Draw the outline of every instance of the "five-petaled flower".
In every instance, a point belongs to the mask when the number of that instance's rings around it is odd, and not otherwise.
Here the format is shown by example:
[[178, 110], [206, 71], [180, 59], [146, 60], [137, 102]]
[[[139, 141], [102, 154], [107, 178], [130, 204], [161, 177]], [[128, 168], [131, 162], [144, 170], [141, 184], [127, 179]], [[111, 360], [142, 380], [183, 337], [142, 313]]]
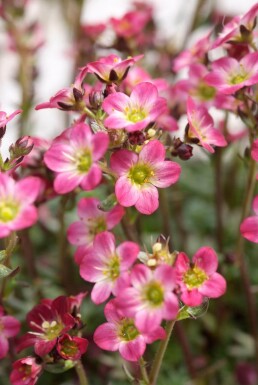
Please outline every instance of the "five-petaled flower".
[[7, 355], [9, 347], [8, 339], [12, 337], [14, 337], [19, 333], [20, 327], [20, 323], [15, 317], [7, 315], [4, 314], [4, 310], [2, 306], [0, 306], [0, 359], [4, 358]]
[[139, 155], [134, 152], [127, 150], [120, 150], [112, 154], [110, 162], [112, 168], [119, 176], [115, 186], [115, 192], [119, 203], [123, 206], [127, 207], [135, 205], [136, 209], [140, 212], [147, 215], [151, 214], [157, 209], [159, 204], [157, 188], [165, 188], [177, 182], [179, 178], [181, 170], [180, 165], [175, 162], [165, 160], [165, 147], [157, 140], [152, 140], [143, 146]]
[[18, 360], [13, 363], [13, 368], [10, 377], [10, 381], [12, 385], [35, 385], [43, 368], [41, 367], [43, 366], [37, 363], [35, 358], [30, 356], [26, 357]]

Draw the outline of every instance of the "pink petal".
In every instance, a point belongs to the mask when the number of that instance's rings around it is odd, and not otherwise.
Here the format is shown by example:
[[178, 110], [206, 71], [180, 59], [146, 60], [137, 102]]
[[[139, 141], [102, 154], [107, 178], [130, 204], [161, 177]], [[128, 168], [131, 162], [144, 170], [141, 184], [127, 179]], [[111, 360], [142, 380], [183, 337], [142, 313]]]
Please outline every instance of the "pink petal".
[[105, 281], [100, 281], [102, 282], [97, 282], [94, 286], [91, 293], [91, 297], [92, 301], [96, 304], [98, 304], [102, 303], [106, 301], [110, 295], [112, 290], [112, 283]]
[[45, 356], [47, 354], [55, 347], [57, 340], [56, 338], [50, 341], [37, 340], [34, 347], [35, 351], [35, 353], [41, 357]]
[[257, 162], [258, 162], [258, 139], [254, 140], [252, 147], [251, 154], [252, 158]]
[[109, 142], [109, 138], [107, 134], [103, 132], [96, 132], [92, 139], [93, 153], [93, 157], [94, 161], [96, 161], [102, 158], [106, 152], [108, 148]]
[[254, 211], [257, 216], [258, 216], [258, 195], [254, 198], [253, 205], [252, 206]]
[[139, 189], [139, 197], [135, 205], [136, 209], [143, 214], [148, 215], [152, 214], [155, 210], [156, 211], [159, 205], [159, 197], [157, 188], [149, 183], [147, 183]]
[[120, 321], [124, 318], [124, 316], [121, 312], [121, 309], [118, 308], [117, 303], [117, 299], [111, 299], [106, 305], [104, 309], [104, 313], [107, 320], [112, 323], [116, 323]]
[[117, 253], [121, 258], [121, 269], [122, 271], [126, 270], [130, 268], [137, 258], [138, 254], [140, 250], [139, 245], [135, 244], [137, 243], [126, 241], [128, 242], [124, 242], [117, 247]]
[[119, 351], [121, 355], [125, 360], [133, 362], [138, 361], [144, 353], [146, 348], [146, 344], [143, 337], [142, 336], [138, 336], [137, 338], [131, 341], [127, 342], [121, 342], [119, 345]]
[[143, 286], [152, 279], [153, 275], [151, 270], [146, 266], [142, 264], [137, 264], [133, 269], [131, 273], [131, 284], [136, 288], [141, 289], [142, 287]]
[[105, 112], [109, 114], [109, 115], [113, 113], [114, 111], [115, 110], [123, 112], [126, 107], [129, 103], [130, 102], [130, 98], [126, 95], [124, 93], [118, 92], [114, 94], [110, 94], [107, 98], [105, 98], [102, 104], [102, 107]]
[[7, 338], [16, 336], [19, 333], [20, 329], [20, 322], [15, 318], [11, 316], [3, 316], [0, 321], [1, 326], [3, 326], [3, 331], [2, 331], [5, 337], [7, 337]]
[[125, 207], [129, 207], [135, 204], [138, 200], [140, 196], [141, 192], [141, 190], [136, 187], [136, 185], [131, 183], [130, 179], [126, 176], [121, 176], [117, 181], [115, 187], [115, 193], [118, 201], [121, 205]]
[[85, 175], [81, 174], [83, 175], [82, 181], [81, 179], [80, 185], [83, 190], [88, 191], [92, 190], [97, 186], [100, 184], [102, 177], [102, 172], [100, 168], [97, 164], [93, 164], [87, 174]]
[[80, 200], [77, 207], [78, 214], [81, 219], [84, 219], [93, 218], [99, 214], [99, 210], [97, 207], [100, 202], [98, 199], [94, 198], [90, 197], [92, 198], [84, 198], [80, 199]]
[[125, 173], [127, 173], [132, 166], [133, 164], [137, 163], [138, 159], [138, 155], [135, 153], [131, 151], [127, 150], [119, 150], [115, 152], [111, 155], [110, 162], [110, 166], [112, 170], [116, 172], [119, 176]]
[[174, 289], [176, 285], [175, 277], [175, 273], [174, 269], [170, 266], [166, 264], [162, 264], [156, 268], [153, 275], [155, 279], [159, 281], [166, 290], [170, 290], [170, 291]]
[[194, 290], [187, 290], [181, 294], [181, 299], [187, 306], [191, 306], [192, 307], [201, 305], [201, 304], [203, 300], [203, 295], [196, 289], [192, 289]]
[[180, 176], [181, 172], [181, 167], [178, 163], [170, 161], [164, 161], [154, 166], [156, 167], [155, 168], [155, 174], [151, 179], [151, 183], [157, 187], [161, 188], [165, 188], [177, 182]]
[[73, 149], [69, 145], [68, 143], [64, 144], [65, 143], [54, 142], [50, 148], [46, 152], [44, 156], [44, 161], [48, 168], [54, 171], [59, 172], [63, 172], [70, 171], [75, 169], [75, 159]]
[[97, 282], [102, 281], [105, 277], [103, 271], [105, 267], [102, 261], [97, 259], [94, 255], [94, 254], [90, 257], [86, 254], [85, 253], [82, 262], [81, 260], [80, 267], [80, 274], [83, 279], [89, 282]]
[[137, 312], [135, 316], [135, 324], [138, 330], [144, 333], [152, 332], [160, 326], [162, 319], [162, 312], [158, 309], [153, 309], [147, 308], [149, 309], [144, 309]]
[[106, 220], [108, 230], [113, 228], [114, 227], [120, 222], [125, 213], [125, 211], [123, 207], [119, 205], [116, 205], [112, 210], [107, 213]]
[[39, 193], [40, 189], [42, 185], [40, 178], [34, 177], [26, 177], [16, 183], [16, 195], [19, 200], [25, 205], [33, 203], [36, 199]]
[[199, 288], [199, 292], [203, 295], [212, 298], [217, 298], [221, 296], [225, 293], [226, 289], [226, 282], [223, 276], [222, 276], [218, 273], [214, 273], [208, 280], [204, 282], [202, 286]]
[[72, 171], [70, 172], [65, 172], [59, 173], [56, 177], [54, 181], [54, 187], [55, 191], [59, 194], [65, 194], [72, 191], [77, 187], [78, 187], [80, 183], [83, 178], [83, 175], [79, 175], [76, 171]]
[[84, 245], [89, 241], [90, 236], [88, 232], [88, 230], [83, 221], [79, 221], [72, 223], [69, 227], [67, 231], [67, 237], [69, 242], [73, 245], [83, 246]]
[[178, 299], [176, 295], [174, 293], [170, 292], [171, 293], [166, 293], [165, 297], [164, 306], [163, 310], [162, 315], [165, 320], [171, 320], [176, 318], [178, 314], [179, 308]]
[[104, 124], [107, 128], [116, 129], [120, 129], [124, 128], [128, 125], [128, 121], [127, 121], [125, 116], [124, 113], [115, 111], [116, 112], [114, 112], [104, 120]]
[[258, 216], [253, 216], [245, 219], [242, 223], [240, 227], [240, 231], [243, 237], [252, 242], [257, 243], [258, 243]]
[[70, 133], [70, 145], [74, 147], [76, 149], [80, 148], [84, 148], [87, 146], [91, 147], [91, 143], [93, 136], [90, 129], [88, 125], [84, 123], [79, 123], [72, 127], [72, 129]]
[[217, 256], [215, 252], [212, 248], [208, 247], [201, 247], [196, 253], [193, 258], [193, 263], [206, 273], [207, 275], [211, 275], [212, 274], [217, 270], [218, 264], [218, 260]]
[[165, 330], [161, 327], [159, 327], [151, 332], [143, 333], [146, 343], [150, 344], [159, 339], [164, 339], [166, 338], [166, 334]]
[[0, 334], [0, 359], [2, 359], [7, 355], [9, 348], [9, 344], [7, 339], [6, 339], [4, 335]]
[[31, 205], [26, 206], [28, 207], [23, 208], [21, 212], [19, 214], [10, 224], [10, 228], [12, 228], [12, 230], [19, 230], [30, 227], [31, 226], [37, 221], [38, 217], [38, 213], [36, 207], [35, 207]]
[[102, 349], [110, 351], [114, 351], [118, 350], [119, 344], [120, 342], [117, 333], [117, 329], [115, 325], [111, 323], [105, 323], [101, 325], [95, 330], [95, 332], [93, 338], [95, 343]]
[[185, 253], [181, 252], [178, 255], [175, 264], [177, 274], [178, 272], [181, 276], [182, 275], [188, 271], [190, 267], [190, 263], [189, 259]]
[[164, 146], [160, 141], [156, 140], [152, 140], [143, 146], [139, 156], [139, 159], [145, 163], [155, 164], [164, 161], [166, 152]]
[[105, 231], [96, 235], [94, 242], [94, 251], [96, 255], [100, 258], [109, 259], [110, 256], [114, 255], [115, 251], [115, 238], [113, 234], [109, 232]]
[[155, 104], [156, 101], [158, 97], [158, 90], [152, 83], [144, 82], [136, 85], [131, 94], [130, 98], [130, 102], [132, 106], [136, 106], [136, 107], [140, 106], [148, 112], [150, 111]]

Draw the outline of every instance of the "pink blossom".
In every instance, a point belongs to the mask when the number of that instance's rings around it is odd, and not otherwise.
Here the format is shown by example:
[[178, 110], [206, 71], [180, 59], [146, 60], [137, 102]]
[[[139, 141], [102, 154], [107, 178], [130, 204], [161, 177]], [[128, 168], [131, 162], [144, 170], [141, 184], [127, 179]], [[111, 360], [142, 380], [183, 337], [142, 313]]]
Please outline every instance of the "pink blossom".
[[2, 306], [0, 306], [0, 359], [4, 358], [7, 354], [8, 353], [9, 347], [8, 339], [15, 336], [19, 333], [20, 329], [20, 323], [17, 319], [12, 316], [4, 315], [4, 310]]
[[68, 360], [79, 360], [84, 353], [86, 352], [88, 345], [88, 340], [84, 338], [73, 336], [73, 337], [68, 334], [65, 334], [59, 338], [58, 341], [57, 346], [57, 350], [59, 354], [63, 359]]
[[95, 74], [98, 78], [100, 80], [107, 83], [119, 83], [124, 80], [131, 66], [135, 64], [139, 60], [144, 56], [140, 55], [123, 60], [116, 55], [113, 54], [106, 57], [100, 58], [98, 61], [87, 64], [88, 65], [80, 70], [82, 71]]
[[55, 347], [59, 337], [61, 336], [71, 329], [75, 324], [75, 320], [69, 312], [69, 298], [61, 296], [53, 300], [42, 300], [41, 304], [34, 307], [27, 315], [27, 321], [32, 331], [23, 336], [18, 347], [18, 351], [25, 349], [26, 347], [34, 345], [35, 353], [40, 356], [43, 356], [47, 354]]
[[98, 234], [97, 234], [94, 240], [92, 248], [88, 248], [80, 265], [80, 274], [85, 281], [96, 282], [93, 288], [91, 295], [92, 301], [97, 304], [104, 302], [110, 295], [112, 293], [116, 295], [119, 287], [128, 283], [128, 271], [138, 256], [139, 250], [139, 246], [135, 243], [127, 241], [122, 243], [117, 248], [115, 245], [115, 239], [113, 234], [109, 232], [103, 232]]
[[189, 125], [189, 129], [187, 133], [187, 138], [196, 143], [194, 139], [198, 139], [198, 144], [203, 147], [207, 150], [212, 153], [214, 152], [212, 145], [223, 147], [227, 145], [227, 143], [222, 133], [217, 129], [215, 129], [213, 120], [207, 110], [204, 106], [197, 106], [193, 100], [189, 96], [187, 103], [187, 114]]
[[258, 243], [258, 195], [254, 198], [253, 205], [253, 211], [255, 212], [255, 216], [252, 216], [245, 219], [244, 220], [241, 224], [240, 229], [242, 236], [251, 242]]
[[133, 67], [129, 72], [127, 76], [121, 85], [120, 90], [125, 91], [126, 94], [131, 93], [137, 84], [144, 82], [153, 83], [151, 84], [155, 85], [159, 93], [165, 91], [167, 91], [169, 87], [168, 81], [162, 78], [157, 78], [153, 79], [149, 73], [147, 71], [140, 67]]
[[48, 168], [58, 173], [54, 181], [54, 188], [57, 193], [64, 194], [74, 190], [75, 188], [79, 186], [84, 190], [92, 190], [101, 182], [102, 174], [100, 167], [96, 163], [106, 152], [108, 145], [108, 135], [103, 132], [98, 132], [94, 135], [92, 134], [88, 125], [83, 123], [79, 123], [63, 132], [61, 135], [55, 138], [49, 150], [45, 153], [44, 160]]
[[36, 177], [27, 177], [17, 182], [11, 177], [4, 173], [0, 173], [0, 238], [6, 237], [13, 231], [20, 230], [31, 226], [36, 222], [38, 217], [37, 210], [33, 203], [36, 199], [40, 191], [41, 185], [40, 179]]
[[33, 357], [29, 356], [18, 360], [13, 363], [13, 368], [10, 377], [10, 381], [12, 385], [35, 385], [37, 381], [42, 370], [42, 365], [36, 363], [36, 359]]
[[70, 243], [74, 245], [81, 246], [86, 245], [92, 242], [96, 234], [106, 230], [109, 230], [116, 226], [121, 220], [124, 214], [124, 209], [121, 205], [117, 205], [107, 212], [105, 212], [99, 209], [100, 201], [95, 198], [82, 198], [78, 204], [78, 213], [80, 220], [71, 224], [68, 229], [68, 239]]
[[115, 186], [115, 193], [119, 203], [123, 206], [128, 207], [135, 205], [136, 209], [140, 212], [144, 214], [150, 215], [158, 208], [159, 202], [158, 192], [157, 188], [166, 188], [178, 181], [181, 171], [180, 165], [175, 162], [164, 160], [166, 151], [164, 145], [157, 140], [152, 140], [143, 146], [139, 155], [134, 152], [125, 149], [119, 150], [112, 154], [110, 161], [111, 167], [118, 175], [118, 179]]
[[85, 36], [85, 37], [89, 38], [93, 41], [94, 41], [104, 32], [106, 28], [106, 24], [102, 23], [97, 23], [93, 24], [85, 24], [81, 25], [81, 30], [84, 32]]
[[117, 36], [127, 39], [131, 38], [140, 34], [148, 22], [149, 22], [151, 15], [149, 12], [134, 11], [130, 11], [125, 14], [122, 18], [111, 18], [110, 21], [111, 25], [113, 28]]
[[16, 115], [21, 113], [23, 111], [19, 109], [15, 111], [12, 114], [8, 115], [4, 111], [0, 111], [0, 128], [2, 128], [6, 126], [8, 122], [12, 120]]
[[134, 318], [137, 329], [146, 333], [153, 331], [160, 326], [162, 320], [171, 320], [176, 318], [179, 309], [178, 300], [173, 291], [176, 287], [176, 282], [174, 270], [172, 267], [166, 264], [159, 265], [154, 271], [147, 267], [146, 265], [138, 264], [133, 269], [130, 276], [131, 287], [121, 288], [117, 297], [117, 303], [127, 317]]
[[94, 342], [102, 349], [110, 351], [118, 351], [125, 360], [130, 361], [138, 361], [143, 355], [146, 348], [146, 344], [149, 344], [159, 339], [165, 339], [165, 332], [163, 328], [159, 326], [155, 329], [149, 330], [142, 332], [137, 328], [133, 319], [124, 316], [122, 312], [118, 309], [116, 299], [110, 301], [105, 307], [104, 313], [108, 322], [101, 325], [97, 328], [94, 334]]
[[200, 305], [205, 297], [212, 298], [217, 298], [223, 295], [226, 290], [226, 281], [220, 274], [216, 272], [218, 265], [217, 255], [213, 249], [209, 247], [202, 247], [195, 254], [191, 263], [189, 259], [185, 253], [181, 252], [178, 254], [174, 267], [175, 267], [177, 283], [180, 287], [181, 291], [181, 300], [188, 306], [196, 306]]
[[258, 80], [258, 52], [254, 52], [249, 54], [245, 56], [239, 61], [233, 58], [229, 57], [224, 57], [217, 60], [212, 63], [212, 70], [205, 78], [206, 82], [210, 85], [216, 87], [220, 92], [228, 95], [233, 94], [237, 91], [246, 86], [257, 84]]
[[258, 139], [254, 140], [254, 141], [252, 145], [251, 153], [251, 157], [257, 162], [258, 162]]
[[166, 100], [163, 98], [158, 96], [158, 90], [152, 83], [144, 82], [136, 85], [131, 94], [130, 97], [120, 92], [110, 95], [103, 101], [102, 107], [109, 116], [105, 119], [104, 123], [106, 127], [116, 129], [124, 128], [129, 132], [141, 130], [147, 127], [149, 123], [153, 122], [167, 110]]

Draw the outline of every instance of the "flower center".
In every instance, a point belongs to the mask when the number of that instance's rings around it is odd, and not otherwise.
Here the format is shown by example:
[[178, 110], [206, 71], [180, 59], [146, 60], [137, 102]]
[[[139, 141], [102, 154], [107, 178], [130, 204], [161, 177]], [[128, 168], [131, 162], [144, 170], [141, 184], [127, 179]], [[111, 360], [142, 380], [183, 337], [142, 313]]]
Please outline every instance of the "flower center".
[[92, 164], [92, 158], [90, 150], [87, 149], [77, 156], [76, 162], [77, 170], [82, 173], [88, 172]]
[[164, 293], [163, 289], [159, 283], [157, 282], [151, 282], [147, 287], [145, 293], [145, 297], [149, 303], [153, 306], [158, 306], [162, 304], [164, 299]]
[[111, 259], [108, 265], [108, 267], [106, 273], [111, 280], [114, 281], [119, 277], [120, 273], [120, 261], [118, 256], [116, 255], [114, 255]]
[[143, 120], [147, 115], [145, 111], [141, 108], [135, 108], [129, 109], [128, 106], [125, 110], [127, 120], [131, 122], [136, 123]]
[[73, 356], [77, 354], [78, 350], [78, 346], [77, 345], [74, 341], [69, 341], [71, 340], [67, 339], [63, 341], [62, 340], [62, 344], [61, 353], [68, 356]]
[[133, 183], [137, 184], [138, 185], [142, 185], [149, 182], [150, 177], [154, 175], [154, 173], [148, 165], [144, 164], [137, 164], [131, 168], [129, 172], [129, 177]]
[[203, 82], [202, 81], [198, 87], [197, 91], [197, 95], [204, 101], [213, 99], [216, 93], [216, 89], [214, 87], [210, 86]]
[[22, 373], [23, 377], [24, 376], [22, 380], [24, 380], [30, 377], [31, 373], [31, 369], [32, 369], [30, 365], [25, 364], [21, 364], [23, 365], [17, 370], [21, 373]]
[[137, 328], [135, 327], [134, 322], [132, 319], [124, 319], [122, 322], [119, 335], [123, 340], [128, 341], [134, 340], [139, 334], [139, 332]]
[[63, 325], [62, 323], [58, 323], [54, 320], [55, 321], [47, 322], [49, 321], [44, 321], [41, 326], [44, 332], [44, 338], [48, 340], [52, 340], [58, 337], [63, 329]]
[[244, 66], [240, 64], [240, 66], [239, 73], [231, 74], [229, 78], [229, 83], [235, 85], [235, 84], [239, 84], [243, 82], [244, 81], [249, 78], [249, 74], [247, 73], [243, 67]]
[[190, 268], [185, 274], [184, 273], [183, 280], [187, 287], [187, 289], [192, 290], [192, 289], [200, 287], [207, 279], [208, 278], [205, 272], [201, 269], [196, 266], [192, 267], [194, 268]]
[[107, 228], [106, 219], [102, 216], [99, 217], [90, 221], [92, 222], [89, 225], [89, 230], [90, 234], [95, 236], [97, 234], [106, 230]]
[[11, 202], [0, 202], [0, 221], [5, 223], [13, 220], [17, 215], [19, 210], [19, 206], [17, 203]]

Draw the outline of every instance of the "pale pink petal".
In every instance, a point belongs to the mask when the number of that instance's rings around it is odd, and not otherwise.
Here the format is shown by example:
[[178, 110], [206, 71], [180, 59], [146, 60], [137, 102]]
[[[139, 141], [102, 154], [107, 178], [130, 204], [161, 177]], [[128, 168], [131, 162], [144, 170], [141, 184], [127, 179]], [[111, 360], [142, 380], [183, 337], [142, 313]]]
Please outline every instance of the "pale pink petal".
[[213, 249], [209, 247], [201, 247], [196, 253], [193, 258], [193, 263], [206, 273], [207, 275], [211, 275], [212, 274], [217, 270], [218, 266], [218, 260], [217, 255]]
[[89, 253], [85, 253], [83, 259], [80, 264], [80, 274], [83, 279], [89, 282], [97, 282], [102, 281], [105, 277], [103, 271], [105, 267], [103, 264], [104, 263], [93, 255], [95, 254], [91, 254], [91, 256], [87, 255]]
[[240, 227], [240, 231], [243, 237], [252, 242], [257, 243], [258, 243], [258, 216], [253, 216], [247, 218], [242, 222]]
[[139, 155], [139, 160], [143, 161], [145, 163], [156, 164], [164, 161], [166, 152], [164, 146], [160, 141], [156, 140], [151, 140], [151, 141], [144, 145]]
[[137, 163], [138, 159], [138, 155], [135, 153], [131, 151], [127, 150], [118, 150], [112, 154], [110, 161], [110, 166], [112, 170], [116, 172], [119, 176], [129, 171], [133, 164]]
[[134, 317], [136, 313], [142, 305], [141, 304], [141, 296], [138, 289], [136, 289], [132, 287], [128, 287], [120, 290], [116, 299], [117, 299], [117, 305], [120, 310], [128, 317]]
[[14, 230], [20, 230], [31, 226], [37, 221], [38, 217], [38, 213], [36, 207], [35, 207], [31, 205], [26, 206], [28, 207], [24, 207], [17, 217], [11, 222], [10, 223], [10, 228]]
[[202, 286], [198, 289], [201, 294], [207, 297], [213, 298], [217, 298], [221, 296], [225, 293], [226, 289], [226, 282], [223, 276], [222, 276], [218, 273], [214, 273], [208, 280], [204, 282]]
[[34, 177], [30, 176], [32, 177], [27, 177], [21, 180], [16, 183], [16, 197], [20, 200], [22, 204], [27, 205], [33, 203], [36, 199], [39, 193], [42, 183], [40, 178]]
[[88, 232], [88, 229], [83, 221], [79, 221], [72, 223], [69, 227], [67, 231], [67, 237], [69, 242], [73, 245], [83, 246], [84, 245], [88, 242], [90, 236]]
[[63, 172], [70, 171], [75, 169], [75, 158], [72, 149], [69, 145], [69, 144], [58, 143], [54, 143], [50, 148], [45, 154], [44, 157], [44, 161], [48, 168], [54, 171], [59, 172]]
[[[254, 52], [244, 56], [242, 60], [241, 58], [241, 64], [246, 71], [253, 73], [252, 77], [251, 77], [252, 79], [256, 77], [258, 68], [258, 52]], [[253, 82], [252, 84], [254, 84]]]
[[114, 111], [116, 112], [114, 112], [104, 120], [104, 124], [107, 128], [116, 129], [120, 129], [124, 128], [129, 124], [125, 117], [124, 113]]
[[80, 200], [77, 207], [78, 214], [81, 219], [84, 219], [93, 218], [99, 214], [98, 205], [100, 202], [98, 199], [90, 197], [91, 198], [84, 198], [80, 199]]
[[125, 211], [123, 207], [119, 205], [116, 205], [112, 210], [107, 213], [106, 220], [108, 230], [113, 228], [114, 227], [120, 222], [125, 213]]
[[9, 344], [7, 339], [6, 339], [4, 335], [0, 334], [0, 359], [2, 359], [7, 355], [9, 348]]
[[106, 152], [108, 148], [109, 140], [109, 138], [107, 134], [103, 132], [98, 132], [92, 137], [93, 155], [93, 160], [96, 161], [102, 158]]
[[136, 107], [140, 106], [148, 112], [151, 110], [156, 101], [158, 97], [158, 90], [152, 83], [144, 82], [136, 85], [131, 94], [130, 98], [130, 102], [131, 106], [135, 106]]
[[86, 191], [88, 191], [92, 190], [97, 186], [100, 184], [102, 177], [102, 172], [100, 168], [97, 164], [93, 164], [90, 169], [86, 175], [83, 175], [83, 177], [80, 183], [81, 188]]
[[121, 244], [117, 247], [117, 253], [121, 258], [121, 271], [126, 270], [130, 268], [137, 258], [138, 254], [140, 250], [139, 245], [133, 242], [126, 241]]
[[90, 129], [88, 125], [84, 123], [79, 123], [72, 127], [72, 129], [70, 133], [70, 145], [74, 147], [75, 149], [88, 147], [91, 148], [91, 143], [93, 136]]
[[9, 235], [10, 235], [10, 234], [12, 231], [11, 227], [10, 229], [9, 226], [6, 224], [4, 224], [4, 225], [0, 223], [0, 238], [3, 238]]
[[165, 188], [177, 182], [180, 176], [181, 172], [181, 167], [178, 163], [170, 161], [165, 161], [163, 162], [155, 165], [155, 167], [154, 171], [155, 175], [150, 180], [152, 184], [159, 188]]
[[142, 193], [142, 189], [140, 190], [135, 184], [131, 183], [130, 179], [126, 176], [121, 176], [117, 181], [115, 187], [115, 193], [118, 201], [121, 205], [125, 207], [129, 207], [133, 205], [138, 201], [140, 196]]
[[135, 362], [139, 360], [144, 353], [146, 348], [146, 344], [143, 337], [142, 336], [138, 336], [137, 338], [131, 341], [125, 342], [121, 342], [119, 345], [119, 351], [121, 355], [124, 359], [128, 361]]
[[161, 310], [157, 308], [153, 309], [147, 308], [149, 309], [144, 309], [137, 312], [135, 316], [135, 324], [138, 330], [144, 333], [152, 332], [160, 326], [162, 319], [162, 314]]
[[162, 317], [166, 320], [170, 320], [175, 319], [178, 314], [179, 308], [178, 299], [176, 295], [174, 293], [170, 292], [165, 294], [164, 307], [162, 313]]
[[188, 306], [192, 306], [191, 307], [202, 305], [201, 304], [203, 300], [203, 296], [197, 289], [193, 289], [188, 291], [188, 290], [183, 292], [181, 296], [181, 300]]
[[110, 256], [114, 255], [115, 253], [115, 238], [113, 234], [109, 232], [105, 231], [96, 235], [94, 242], [94, 251], [97, 256], [98, 254], [98, 258], [101, 258], [105, 260], [107, 259], [108, 260]]
[[126, 125], [122, 126], [127, 130], [125, 131], [131, 132], [140, 131], [148, 126], [148, 125], [151, 121], [149, 116], [144, 119], [136, 123], [133, 123], [129, 121], [127, 121]]
[[79, 175], [77, 171], [73, 171], [69, 172], [63, 172], [57, 175], [54, 181], [54, 187], [55, 191], [59, 194], [65, 194], [72, 191], [77, 187], [78, 187], [82, 180], [84, 176], [85, 175]]
[[111, 323], [105, 323], [101, 325], [95, 330], [95, 332], [93, 338], [95, 343], [102, 349], [110, 351], [114, 351], [118, 350], [119, 344], [120, 342], [117, 334], [117, 329], [115, 325]]
[[157, 120], [159, 116], [160, 116], [166, 113], [168, 110], [167, 102], [165, 98], [159, 97], [158, 98], [152, 108], [149, 115], [149, 120], [153, 122]]
[[105, 98], [102, 104], [102, 107], [104, 111], [110, 115], [111, 114], [115, 111], [119, 111], [123, 112], [126, 107], [129, 103], [130, 102], [130, 98], [126, 95], [124, 93], [118, 92], [114, 94], [110, 94], [109, 96]]
[[0, 321], [1, 326], [3, 326], [3, 331], [1, 332], [5, 335], [3, 336], [7, 337], [7, 338], [16, 336], [19, 333], [20, 329], [20, 322], [15, 318], [11, 316], [3, 316]]
[[112, 290], [112, 283], [105, 281], [100, 281], [102, 282], [97, 282], [94, 286], [91, 293], [91, 297], [92, 301], [96, 304], [98, 304], [102, 303], [106, 301], [110, 295]]
[[157, 188], [149, 183], [147, 183], [139, 189], [139, 197], [135, 205], [136, 209], [143, 214], [148, 215], [152, 214], [155, 210], [156, 211], [159, 205], [159, 197]]
[[159, 281], [166, 290], [172, 290], [175, 288], [176, 284], [175, 272], [173, 268], [170, 266], [166, 264], [162, 264], [155, 269], [153, 275], [155, 279]]
[[190, 267], [190, 263], [189, 259], [185, 253], [181, 252], [178, 255], [175, 264], [177, 274], [178, 272], [181, 276], [182, 275], [188, 271]]
[[151, 270], [146, 266], [142, 264], [137, 264], [133, 269], [131, 273], [131, 282], [134, 287], [140, 289], [149, 281], [152, 279], [153, 275]]

